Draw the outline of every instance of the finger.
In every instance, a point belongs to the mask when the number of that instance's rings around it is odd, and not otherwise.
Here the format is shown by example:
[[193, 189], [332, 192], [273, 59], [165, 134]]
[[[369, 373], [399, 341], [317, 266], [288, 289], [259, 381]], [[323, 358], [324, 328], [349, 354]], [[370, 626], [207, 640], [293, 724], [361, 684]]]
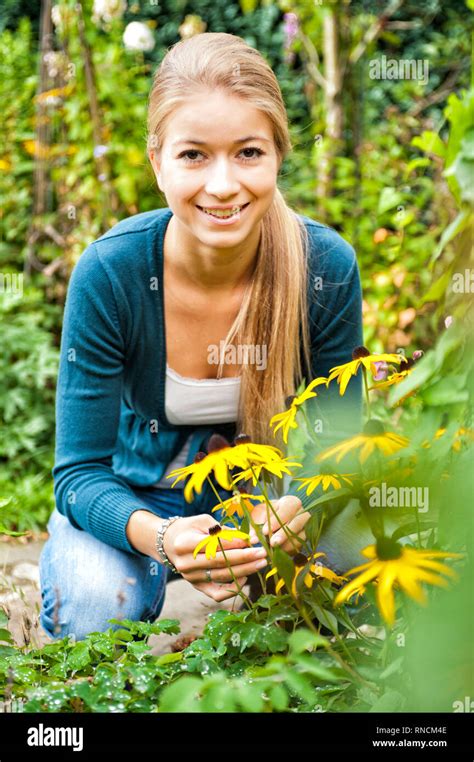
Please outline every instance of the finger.
[[205, 572], [209, 572], [212, 582], [217, 583], [228, 582], [232, 582], [235, 578], [239, 579], [255, 573], [267, 567], [269, 562], [265, 559], [260, 560], [234, 566], [230, 568], [223, 568], [201, 569], [182, 574], [186, 581], [193, 582], [210, 582], [208, 577]]
[[[275, 510], [270, 513], [270, 535], [288, 522], [300, 512], [302, 505], [300, 498], [290, 495], [286, 495], [278, 500], [276, 506], [274, 506]], [[268, 514], [263, 525], [262, 530], [265, 535], [269, 535], [268, 528]], [[250, 531], [250, 543], [259, 542], [255, 538], [255, 532]], [[274, 501], [271, 501], [273, 506]]]
[[[262, 525], [266, 521], [269, 508], [266, 502], [256, 504], [253, 508], [251, 515], [252, 520], [254, 523]], [[276, 510], [279, 499], [273, 499], [269, 501]]]
[[[288, 495], [280, 499], [276, 513], [278, 515], [271, 514], [270, 519], [270, 534], [278, 530], [282, 524], [286, 524], [295, 519], [302, 506], [300, 498]], [[268, 534], [268, 523], [267, 521], [263, 527], [264, 534]]]
[[[251, 515], [252, 521], [249, 532], [251, 542], [259, 542], [253, 525], [257, 525], [261, 529], [267, 523], [268, 515], [268, 511], [272, 515], [274, 514], [266, 503], [261, 503], [254, 507]], [[270, 502], [274, 510], [277, 511], [278, 507], [279, 499], [272, 499]]]
[[289, 540], [291, 541], [292, 536], [289, 530], [293, 533], [299, 535], [304, 528], [311, 514], [307, 513], [298, 516], [284, 525], [284, 529], [280, 527], [270, 538], [270, 544], [272, 547], [281, 546]]
[[211, 583], [193, 583], [194, 587], [205, 594], [209, 597], [218, 602], [225, 600], [228, 598], [234, 597], [238, 594], [239, 590], [245, 583], [247, 579], [245, 577], [239, 580], [239, 586], [237, 586], [235, 582], [219, 584]]
[[306, 538], [306, 537], [303, 531], [303, 536], [299, 535], [298, 538], [292, 537], [291, 540], [286, 540], [282, 545], [278, 546], [283, 550], [290, 555], [294, 555], [299, 552]]
[[[298, 520], [299, 523], [294, 525], [299, 529], [306, 524], [310, 515], [308, 512], [300, 513], [302, 505], [300, 498], [293, 495], [286, 495], [280, 499], [276, 513], [270, 516], [270, 535], [278, 531], [283, 532], [282, 526], [289, 525], [292, 520]], [[262, 530], [265, 535], [269, 535], [268, 528], [268, 520], [263, 526]], [[252, 531], [250, 534], [250, 542], [252, 542]]]

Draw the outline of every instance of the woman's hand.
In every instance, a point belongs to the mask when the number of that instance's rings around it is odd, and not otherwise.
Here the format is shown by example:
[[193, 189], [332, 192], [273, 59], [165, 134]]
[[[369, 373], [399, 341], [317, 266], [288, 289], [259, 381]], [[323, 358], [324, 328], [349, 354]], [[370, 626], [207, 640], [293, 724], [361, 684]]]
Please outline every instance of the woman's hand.
[[[291, 555], [295, 555], [300, 549], [306, 537], [304, 527], [311, 516], [309, 512], [302, 512], [302, 504], [300, 498], [291, 495], [287, 495], [279, 499], [269, 500], [280, 520], [270, 510], [270, 532], [268, 532], [267, 520], [269, 508], [266, 503], [257, 504], [252, 511], [251, 515], [253, 523], [262, 525], [262, 532], [268, 536], [272, 547], [277, 546]], [[250, 529], [250, 543], [260, 542], [253, 529]], [[281, 524], [290, 529], [299, 538], [286, 534]]]
[[[193, 552], [197, 544], [207, 536], [209, 528], [216, 525], [216, 519], [208, 514], [184, 517], [172, 523], [165, 532], [163, 542], [164, 551], [179, 573], [198, 590], [204, 593], [214, 600], [219, 602], [238, 594], [239, 588], [234, 581], [227, 565], [230, 565], [240, 587], [244, 585], [248, 576], [267, 565], [265, 549], [249, 547], [248, 542], [242, 539], [228, 540], [221, 540], [225, 553], [217, 551], [215, 558], [207, 559], [204, 548], [194, 559]], [[212, 581], [208, 581], [206, 570], [210, 572]]]

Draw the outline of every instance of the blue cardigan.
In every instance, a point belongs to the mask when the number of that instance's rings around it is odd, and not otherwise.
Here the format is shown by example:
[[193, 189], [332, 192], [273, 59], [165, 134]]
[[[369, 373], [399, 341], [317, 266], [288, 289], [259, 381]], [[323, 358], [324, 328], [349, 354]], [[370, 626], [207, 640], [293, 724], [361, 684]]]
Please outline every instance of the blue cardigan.
[[[197, 450], [205, 450], [209, 437], [215, 430], [231, 440], [236, 432], [235, 423], [210, 426], [172, 425], [165, 416], [165, 387], [166, 355], [163, 298], [163, 245], [166, 227], [173, 213], [168, 207], [126, 218], [86, 248], [72, 272], [65, 304], [56, 399], [56, 445], [53, 472], [56, 507], [76, 528], [85, 530], [109, 545], [142, 556], [128, 541], [125, 528], [132, 511], [149, 508], [134, 494], [132, 487], [148, 487], [160, 479], [171, 460], [177, 455], [189, 434], [193, 434], [187, 464], [192, 463]], [[308, 230], [310, 242], [308, 257], [309, 320], [313, 377], [327, 375], [330, 368], [350, 360], [352, 349], [362, 343], [361, 293], [359, 272], [353, 248], [333, 229], [298, 214]], [[361, 401], [360, 377], [354, 378], [345, 396], [339, 398], [337, 384], [318, 388], [320, 409], [329, 416], [337, 408], [345, 425], [350, 406], [358, 419]], [[298, 494], [305, 506], [310, 501], [302, 491], [295, 493], [299, 483], [290, 482], [287, 494]], [[207, 483], [193, 505], [211, 498], [211, 487]], [[329, 435], [342, 427], [332, 424]]]

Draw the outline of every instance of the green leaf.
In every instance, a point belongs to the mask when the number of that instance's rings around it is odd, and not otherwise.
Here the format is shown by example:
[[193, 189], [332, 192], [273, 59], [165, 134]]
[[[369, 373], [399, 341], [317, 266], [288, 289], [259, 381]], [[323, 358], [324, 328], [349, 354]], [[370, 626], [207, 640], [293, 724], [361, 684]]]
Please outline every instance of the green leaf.
[[48, 674], [59, 679], [66, 680], [68, 676], [69, 672], [68, 667], [66, 663], [59, 663], [54, 665], [50, 670], [49, 668]]
[[459, 347], [463, 340], [462, 328], [458, 324], [453, 324], [449, 329], [444, 332], [439, 340], [435, 349], [428, 352], [416, 365], [410, 375], [405, 378], [402, 382], [393, 387], [388, 396], [389, 405], [393, 406], [406, 394], [416, 390], [434, 376], [436, 372], [440, 369], [447, 358], [451, 353]]
[[4, 626], [8, 625], [9, 619], [6, 613], [3, 608], [0, 607], [0, 627], [4, 627]]
[[134, 656], [135, 658], [140, 659], [149, 654], [151, 650], [151, 646], [147, 642], [143, 641], [129, 643], [127, 649], [127, 653]]
[[173, 683], [164, 688], [160, 696], [159, 707], [159, 712], [182, 712], [197, 713], [202, 711], [199, 701], [199, 695], [204, 683], [200, 678], [185, 675], [181, 677]]
[[443, 158], [446, 156], [446, 146], [437, 134], [431, 131], [424, 131], [421, 136], [415, 136], [411, 142], [412, 145], [427, 153], [431, 153]]
[[333, 613], [321, 607], [311, 600], [311, 608], [317, 618], [319, 622], [329, 629], [335, 634], [339, 633], [338, 632], [338, 624], [337, 619]]
[[262, 652], [267, 650], [273, 653], [284, 651], [286, 649], [288, 638], [288, 633], [280, 627], [274, 626], [259, 626], [259, 628], [255, 642]]
[[220, 682], [210, 685], [206, 683], [203, 697], [201, 703], [201, 711], [206, 712], [221, 712], [232, 713], [236, 711], [236, 699], [234, 687], [228, 682], [224, 681], [225, 677], [221, 678], [220, 674], [216, 677]]
[[257, 6], [258, 2], [258, 0], [239, 0], [240, 4], [240, 6], [244, 15], [254, 12]]
[[444, 406], [460, 402], [464, 402], [469, 399], [469, 395], [468, 391], [465, 387], [466, 379], [465, 375], [459, 375], [451, 374], [442, 378], [425, 390], [421, 390], [422, 397], [429, 405], [433, 406], [440, 405]]
[[278, 576], [284, 580], [286, 585], [287, 591], [290, 591], [294, 575], [294, 565], [289, 554], [288, 554], [279, 547], [275, 547], [273, 553], [273, 562], [278, 571]]
[[453, 266], [452, 264], [436, 281], [422, 298], [420, 302], [420, 305], [433, 301], [437, 301], [443, 297], [446, 292], [451, 280]]
[[288, 671], [284, 677], [284, 681], [293, 692], [305, 701], [310, 704], [314, 702], [316, 697], [316, 691], [308, 678], [300, 673], [295, 671]]
[[307, 540], [312, 548], [316, 549], [318, 538], [319, 533], [320, 521], [318, 514], [314, 513], [306, 523], [304, 529]]
[[263, 711], [265, 704], [262, 694], [261, 688], [258, 685], [242, 682], [233, 689], [236, 701], [240, 704], [245, 712], [251, 712], [255, 713]]
[[423, 157], [423, 158], [419, 157], [414, 159], [407, 164], [404, 175], [407, 179], [413, 171], [419, 167], [423, 167], [430, 166], [430, 159]]
[[284, 687], [280, 684], [275, 684], [269, 689], [268, 693], [271, 703], [274, 709], [278, 712], [282, 712], [287, 708], [289, 703], [289, 699], [288, 694]]
[[[414, 534], [418, 531], [418, 526], [416, 522], [413, 522], [402, 526], [395, 530], [392, 535], [392, 539], [396, 541], [401, 538]], [[433, 527], [437, 526], [437, 522], [420, 522], [419, 527], [420, 531], [424, 531]]]
[[335, 675], [333, 671], [329, 669], [323, 664], [322, 664], [318, 655], [309, 656], [299, 655], [297, 661], [298, 664], [303, 667], [305, 671], [323, 682], [339, 682], [339, 677]]
[[162, 666], [180, 661], [184, 659], [184, 654], [181, 650], [180, 652], [166, 654], [159, 656], [156, 660], [156, 665]]
[[377, 212], [377, 214], [381, 215], [390, 210], [402, 204], [403, 200], [403, 194], [395, 188], [391, 187], [385, 187], [382, 191], [380, 197]]
[[23, 536], [29, 534], [28, 530], [23, 532], [9, 530], [9, 529], [4, 526], [4, 525], [0, 524], [0, 534], [3, 534], [14, 537]]
[[[444, 250], [447, 244], [467, 227], [470, 219], [470, 211], [466, 209], [462, 209], [456, 217], [444, 230], [438, 245], [433, 254], [430, 264], [434, 263], [439, 257]], [[423, 303], [429, 300], [425, 297], [422, 302]]]
[[332, 490], [313, 501], [306, 506], [305, 507], [305, 511], [311, 512], [310, 511], [317, 506], [330, 502], [335, 502], [339, 503], [341, 498], [349, 497], [353, 494], [351, 490], [347, 488], [343, 487], [336, 490]]
[[245, 514], [240, 525], [240, 531], [244, 532], [245, 533], [249, 533], [249, 528], [250, 524], [249, 521], [249, 517]]
[[0, 628], [0, 641], [5, 642], [14, 643], [14, 640], [10, 631], [4, 628]]
[[109, 658], [112, 658], [115, 652], [115, 644], [106, 636], [102, 636], [104, 637], [99, 638], [91, 643], [92, 648], [101, 654]]
[[67, 660], [67, 664], [68, 668], [74, 671], [80, 670], [91, 662], [89, 644], [85, 641], [81, 641], [74, 646], [68, 655]]
[[382, 696], [370, 707], [369, 712], [372, 713], [382, 712], [391, 713], [402, 711], [405, 701], [404, 697], [398, 691], [388, 691]]
[[404, 661], [404, 657], [399, 657], [389, 664], [385, 670], [378, 676], [380, 680], [385, 680], [393, 674], [395, 674], [402, 668]]
[[290, 635], [288, 641], [290, 653], [295, 654], [299, 654], [307, 650], [316, 650], [319, 646], [326, 647], [328, 642], [326, 638], [305, 628], [299, 628]]

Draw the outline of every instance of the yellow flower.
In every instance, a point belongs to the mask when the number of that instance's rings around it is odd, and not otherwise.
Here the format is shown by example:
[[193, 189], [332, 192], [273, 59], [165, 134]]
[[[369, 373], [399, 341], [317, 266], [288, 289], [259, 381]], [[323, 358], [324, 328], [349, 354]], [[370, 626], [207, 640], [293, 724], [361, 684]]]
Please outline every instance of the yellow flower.
[[243, 503], [249, 512], [250, 514], [254, 507], [250, 502], [250, 500], [254, 500], [258, 502], [263, 502], [264, 498], [263, 496], [246, 493], [242, 493], [235, 489], [232, 496], [213, 507], [211, 513], [222, 508], [226, 517], [230, 517], [236, 513], [239, 518], [243, 518], [245, 514], [241, 504]]
[[171, 471], [167, 478], [175, 478], [172, 487], [178, 482], [189, 477], [184, 490], [184, 496], [188, 503], [193, 499], [194, 489], [199, 495], [205, 479], [213, 472], [218, 483], [226, 490], [232, 489], [232, 481], [230, 471], [236, 467], [247, 469], [252, 465], [267, 466], [273, 461], [278, 462], [282, 455], [281, 451], [276, 447], [251, 443], [248, 436], [241, 435], [235, 439], [236, 444], [232, 446], [222, 436], [215, 434], [210, 438], [208, 447], [209, 453], [198, 453], [193, 464]]
[[336, 463], [339, 463], [346, 454], [353, 450], [360, 448], [359, 458], [360, 464], [364, 463], [367, 459], [374, 451], [378, 450], [385, 456], [391, 455], [399, 450], [408, 446], [409, 440], [405, 437], [392, 432], [385, 432], [385, 428], [381, 422], [375, 419], [370, 419], [365, 425], [362, 433], [341, 442], [329, 448], [321, 453], [316, 457], [316, 461], [320, 462], [335, 456]]
[[283, 457], [278, 460], [274, 460], [267, 463], [263, 463], [255, 464], [242, 472], [238, 472], [234, 477], [234, 482], [251, 480], [253, 485], [256, 486], [260, 477], [262, 470], [264, 470], [282, 479], [283, 472], [292, 476], [290, 468], [295, 467], [301, 467], [302, 464], [297, 462], [289, 461], [287, 457], [283, 458]]
[[377, 373], [376, 362], [396, 363], [398, 364], [405, 360], [404, 355], [394, 354], [371, 354], [364, 346], [354, 348], [352, 355], [352, 361], [339, 366], [336, 366], [329, 371], [328, 383], [335, 378], [340, 386], [340, 395], [344, 394], [351, 377], [356, 375], [361, 365], [366, 369], [371, 371], [374, 377]]
[[60, 88], [54, 88], [47, 91], [44, 91], [35, 96], [35, 100], [39, 102], [48, 101], [52, 103], [56, 103], [57, 99], [61, 98], [68, 95], [72, 92], [73, 88], [73, 84], [68, 84]]
[[217, 549], [219, 545], [219, 540], [233, 540], [237, 538], [249, 540], [249, 535], [239, 530], [231, 528], [222, 528], [220, 524], [216, 524], [208, 530], [210, 534], [197, 544], [193, 552], [194, 559], [203, 547], [206, 547], [205, 554], [207, 559], [215, 557]]
[[446, 558], [461, 558], [462, 554], [440, 552], [440, 551], [417, 550], [405, 547], [387, 537], [379, 539], [375, 545], [367, 546], [361, 553], [371, 561], [347, 571], [347, 574], [359, 574], [339, 591], [335, 599], [335, 604], [338, 605], [348, 600], [354, 593], [359, 592], [369, 581], [377, 582], [376, 589], [377, 606], [384, 620], [392, 627], [395, 620], [395, 600], [393, 590], [398, 585], [405, 593], [420, 604], [426, 604], [426, 593], [419, 583], [424, 582], [435, 585], [446, 587], [448, 583], [441, 575], [457, 579], [458, 575], [449, 567], [433, 559]]
[[411, 369], [396, 372], [390, 375], [383, 381], [371, 387], [370, 387], [369, 391], [377, 389], [381, 389], [386, 388], [392, 385], [399, 383], [407, 377], [412, 371]]
[[48, 158], [51, 153], [51, 148], [47, 145], [34, 140], [27, 140], [23, 142], [23, 146], [27, 153], [31, 155], [41, 159]]
[[[473, 441], [474, 439], [474, 431], [469, 428], [461, 427], [454, 433], [454, 439], [452, 445], [452, 449], [458, 452], [460, 451], [463, 443], [463, 439]], [[439, 428], [434, 435], [436, 439], [440, 438], [446, 432], [446, 428]], [[426, 442], [422, 444], [425, 447], [429, 447], [429, 443]]]
[[351, 486], [354, 484], [350, 477], [356, 476], [353, 474], [326, 473], [321, 471], [321, 473], [311, 477], [303, 478], [295, 478], [295, 481], [300, 481], [302, 482], [297, 491], [306, 487], [306, 493], [308, 496], [315, 490], [318, 485], [322, 483], [323, 491], [326, 491], [330, 485], [336, 490], [341, 488], [341, 481]]
[[[340, 577], [327, 567], [318, 562], [312, 563], [316, 559], [326, 555], [321, 552], [313, 553], [308, 559], [303, 553], [297, 553], [292, 559], [294, 566], [294, 573], [291, 588], [291, 592], [294, 597], [297, 597], [296, 583], [299, 575], [303, 572], [303, 580], [306, 587], [312, 588], [314, 580], [317, 577], [326, 579], [333, 583], [342, 583], [346, 578]], [[285, 584], [284, 578], [280, 578], [275, 586], [275, 590], [277, 594]], [[273, 567], [265, 576], [265, 580], [274, 575], [278, 575], [277, 567]]]
[[312, 397], [316, 397], [318, 394], [312, 391], [316, 386], [323, 384], [327, 386], [328, 378], [318, 377], [312, 381], [300, 395], [296, 396], [290, 396], [286, 403], [290, 405], [288, 409], [282, 413], [277, 414], [272, 417], [269, 424], [271, 428], [276, 423], [273, 433], [275, 437], [277, 430], [282, 428], [283, 439], [286, 444], [288, 443], [288, 436], [290, 427], [291, 429], [299, 428], [295, 420], [298, 409], [304, 402]]

